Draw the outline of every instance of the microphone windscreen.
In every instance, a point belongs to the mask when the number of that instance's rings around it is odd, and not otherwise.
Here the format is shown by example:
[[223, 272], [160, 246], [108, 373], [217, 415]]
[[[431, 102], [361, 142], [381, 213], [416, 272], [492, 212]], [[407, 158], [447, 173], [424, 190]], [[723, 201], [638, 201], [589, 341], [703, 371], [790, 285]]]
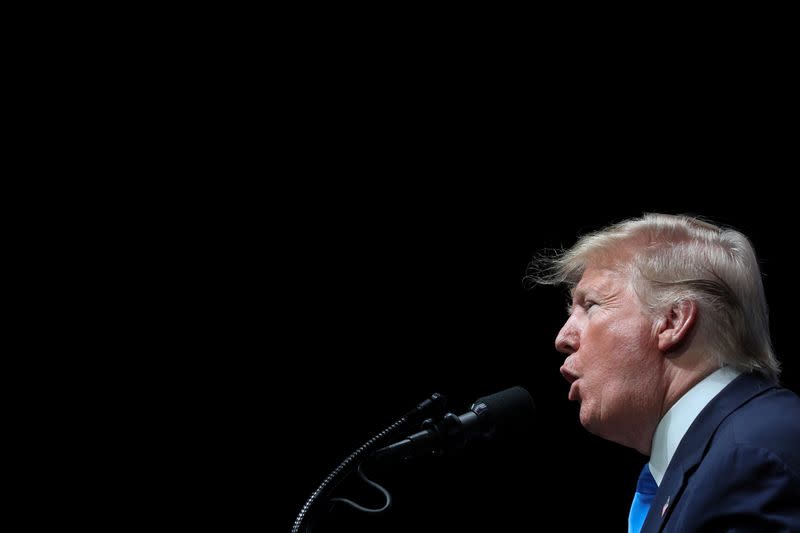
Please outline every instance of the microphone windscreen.
[[497, 436], [501, 437], [508, 433], [515, 433], [522, 430], [529, 430], [535, 418], [535, 406], [532, 398], [525, 388], [517, 386], [477, 399], [471, 409], [480, 417], [484, 416], [493, 425]]

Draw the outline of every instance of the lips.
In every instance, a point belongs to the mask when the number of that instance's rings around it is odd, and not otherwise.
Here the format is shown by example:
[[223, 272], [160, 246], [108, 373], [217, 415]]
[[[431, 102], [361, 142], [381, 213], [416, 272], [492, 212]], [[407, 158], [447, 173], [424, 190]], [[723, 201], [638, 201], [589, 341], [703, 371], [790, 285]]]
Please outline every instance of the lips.
[[565, 367], [567, 366], [563, 366], [559, 369], [561, 373], [564, 377], [571, 385], [568, 395], [568, 400], [573, 401], [578, 400], [579, 396], [577, 390], [577, 382], [580, 377], [576, 374], [570, 370]]
[[570, 370], [565, 365], [560, 368], [561, 373], [567, 381], [571, 384], [577, 380], [579, 376]]
[[574, 381], [576, 382], [573, 382], [570, 388], [568, 395], [568, 400], [572, 401], [576, 401], [581, 399], [577, 391], [578, 387], [577, 385], [578, 381]]

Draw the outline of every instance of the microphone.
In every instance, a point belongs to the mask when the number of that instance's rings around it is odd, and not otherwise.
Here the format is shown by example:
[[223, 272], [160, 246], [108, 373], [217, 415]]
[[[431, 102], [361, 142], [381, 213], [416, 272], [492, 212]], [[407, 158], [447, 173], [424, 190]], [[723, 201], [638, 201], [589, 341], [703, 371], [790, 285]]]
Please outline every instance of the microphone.
[[425, 454], [442, 455], [446, 449], [461, 448], [471, 440], [488, 440], [505, 437], [530, 427], [535, 417], [535, 407], [531, 396], [524, 388], [516, 386], [476, 400], [465, 414], [457, 416], [452, 413], [448, 413], [438, 420], [428, 419], [423, 422], [421, 431], [413, 434], [400, 441], [378, 450], [371, 456], [375, 459], [407, 459]]

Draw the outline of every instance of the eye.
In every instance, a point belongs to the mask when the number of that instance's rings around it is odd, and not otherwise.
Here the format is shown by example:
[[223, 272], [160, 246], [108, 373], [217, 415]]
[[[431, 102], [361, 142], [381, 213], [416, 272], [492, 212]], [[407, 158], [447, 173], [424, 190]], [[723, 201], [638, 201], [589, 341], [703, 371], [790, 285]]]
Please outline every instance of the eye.
[[591, 300], [586, 300], [583, 305], [584, 309], [587, 311], [588, 311], [594, 306], [598, 305], [597, 303]]

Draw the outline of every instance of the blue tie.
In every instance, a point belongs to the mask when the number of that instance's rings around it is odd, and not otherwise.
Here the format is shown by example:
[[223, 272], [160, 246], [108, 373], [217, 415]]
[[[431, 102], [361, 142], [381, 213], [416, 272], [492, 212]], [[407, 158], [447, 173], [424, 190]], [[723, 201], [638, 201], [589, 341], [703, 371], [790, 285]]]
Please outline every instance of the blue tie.
[[658, 486], [649, 469], [649, 464], [645, 464], [640, 474], [638, 481], [635, 495], [631, 507], [629, 517], [629, 533], [639, 533], [647, 515], [651, 504], [658, 489]]

